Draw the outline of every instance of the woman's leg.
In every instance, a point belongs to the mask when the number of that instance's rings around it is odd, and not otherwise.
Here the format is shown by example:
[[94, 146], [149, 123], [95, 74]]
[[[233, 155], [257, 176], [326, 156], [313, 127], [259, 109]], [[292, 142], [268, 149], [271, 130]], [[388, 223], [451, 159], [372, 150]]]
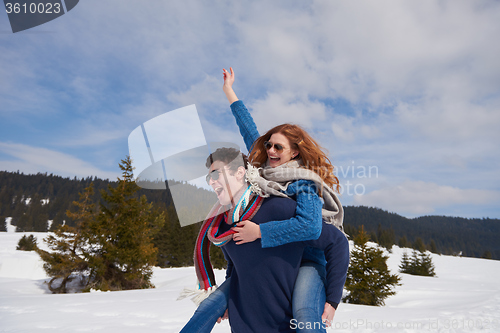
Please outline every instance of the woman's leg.
[[323, 313], [326, 300], [325, 283], [326, 271], [325, 266], [310, 262], [304, 264], [300, 267], [294, 289], [292, 301], [293, 314], [296, 321], [296, 332], [306, 333], [313, 333], [326, 332], [325, 326], [322, 322], [321, 317]]
[[227, 308], [229, 294], [230, 278], [228, 278], [212, 293], [204, 300], [200, 304], [187, 324], [183, 328], [179, 333], [201, 333], [210, 332], [215, 324], [218, 318], [223, 316], [224, 313]]

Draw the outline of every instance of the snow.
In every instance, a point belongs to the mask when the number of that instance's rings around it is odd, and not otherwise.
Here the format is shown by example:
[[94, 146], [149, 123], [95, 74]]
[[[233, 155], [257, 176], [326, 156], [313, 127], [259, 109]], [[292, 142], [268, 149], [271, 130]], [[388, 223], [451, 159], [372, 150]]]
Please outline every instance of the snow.
[[6, 223], [7, 232], [15, 232], [17, 227], [11, 224], [12, 217], [7, 217], [5, 221]]
[[[16, 251], [17, 242], [25, 233], [0, 232], [0, 332], [178, 332], [194, 312], [196, 306], [189, 300], [176, 301], [179, 293], [184, 287], [193, 287], [195, 283], [194, 267], [162, 269], [155, 268], [153, 278], [155, 289], [112, 292], [100, 292], [54, 295], [49, 292], [45, 283], [48, 279], [43, 270], [42, 263], [35, 252]], [[385, 307], [377, 307], [348, 304], [340, 304], [330, 332], [454, 332], [500, 332], [500, 286], [498, 282], [500, 271], [500, 262], [491, 260], [432, 255], [432, 259], [436, 267], [436, 278], [414, 276], [401, 274], [403, 286], [397, 287], [397, 294], [387, 299]], [[404, 250], [394, 246], [388, 262], [389, 268], [395, 273]], [[228, 321], [215, 326], [213, 332], [230, 332]], [[33, 233], [40, 245], [48, 233]], [[215, 272], [219, 282], [223, 280], [224, 272], [219, 270]]]

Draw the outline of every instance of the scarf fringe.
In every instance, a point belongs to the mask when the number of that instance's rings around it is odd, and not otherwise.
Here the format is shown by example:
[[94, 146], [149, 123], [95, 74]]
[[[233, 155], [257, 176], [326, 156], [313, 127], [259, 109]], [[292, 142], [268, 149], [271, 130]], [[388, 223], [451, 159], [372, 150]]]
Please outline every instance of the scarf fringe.
[[245, 174], [245, 178], [248, 183], [250, 183], [250, 191], [251, 191], [257, 195], [263, 197], [269, 197], [270, 195], [264, 192], [258, 182], [261, 177], [260, 174], [260, 170], [263, 168], [258, 168], [249, 163], [247, 163], [247, 170]]
[[205, 290], [206, 289], [198, 289], [184, 288], [182, 292], [178, 296], [177, 300], [181, 300], [186, 298], [191, 297], [191, 300], [198, 306], [199, 306], [201, 302], [217, 289], [217, 285], [215, 285], [211, 287]]

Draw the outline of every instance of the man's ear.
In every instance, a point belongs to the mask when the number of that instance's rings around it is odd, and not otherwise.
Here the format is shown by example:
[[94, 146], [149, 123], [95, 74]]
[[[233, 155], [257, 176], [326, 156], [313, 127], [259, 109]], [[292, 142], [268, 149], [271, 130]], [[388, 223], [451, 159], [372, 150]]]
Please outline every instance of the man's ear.
[[236, 175], [238, 179], [244, 179], [245, 173], [246, 173], [246, 169], [242, 166], [238, 167], [238, 168], [236, 172]]

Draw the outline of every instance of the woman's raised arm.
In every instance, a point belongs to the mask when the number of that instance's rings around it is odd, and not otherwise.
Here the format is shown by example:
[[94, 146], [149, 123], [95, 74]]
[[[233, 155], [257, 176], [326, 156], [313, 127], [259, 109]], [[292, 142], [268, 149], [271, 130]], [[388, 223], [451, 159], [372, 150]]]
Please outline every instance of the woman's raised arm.
[[235, 79], [234, 72], [231, 66], [229, 72], [223, 68], [224, 80], [223, 89], [230, 104], [230, 107], [246, 146], [249, 153], [252, 149], [253, 144], [260, 136], [254, 121], [248, 110], [245, 106], [242, 101], [239, 100], [234, 91], [232, 87]]
[[229, 102], [229, 104], [231, 104], [237, 101], [238, 101], [238, 99], [233, 89], [232, 88], [235, 78], [233, 69], [230, 66], [230, 72], [226, 71], [228, 70], [223, 69], [223, 75], [224, 79], [223, 90], [224, 91]]

